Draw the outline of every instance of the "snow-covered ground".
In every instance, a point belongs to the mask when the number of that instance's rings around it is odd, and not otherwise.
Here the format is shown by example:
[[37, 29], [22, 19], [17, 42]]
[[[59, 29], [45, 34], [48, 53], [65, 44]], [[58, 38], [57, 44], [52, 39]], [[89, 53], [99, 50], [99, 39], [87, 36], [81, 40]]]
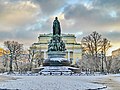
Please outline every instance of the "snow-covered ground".
[[[0, 89], [9, 89], [14, 90], [12, 89], [28, 90], [120, 90], [119, 85], [118, 88], [119, 89], [115, 89], [110, 86], [111, 85], [106, 84], [107, 82], [104, 83], [104, 80], [115, 79], [116, 81], [116, 83], [120, 84], [120, 75], [115, 76], [113, 75], [102, 75], [98, 76], [100, 75], [94, 76], [64, 76], [66, 75], [58, 76], [52, 76], [46, 75], [48, 76], [37, 75], [39, 76], [11, 76], [17, 78], [17, 80], [8, 80], [4, 82], [0, 82]], [[103, 89], [96, 89], [98, 88], [105, 88]], [[107, 87], [107, 88], [104, 87], [108, 86]], [[9, 77], [11, 77], [10, 75]]]

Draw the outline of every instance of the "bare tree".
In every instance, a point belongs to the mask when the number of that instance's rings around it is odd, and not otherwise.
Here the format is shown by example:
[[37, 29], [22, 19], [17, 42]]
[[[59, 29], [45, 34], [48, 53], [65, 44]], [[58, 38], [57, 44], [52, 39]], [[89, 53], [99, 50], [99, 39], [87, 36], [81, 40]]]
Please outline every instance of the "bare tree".
[[8, 49], [10, 52], [10, 56], [9, 54], [10, 58], [10, 63], [9, 67], [10, 67], [9, 73], [13, 73], [12, 65], [13, 61], [14, 59], [15, 61], [15, 63], [18, 69], [17, 59], [17, 55], [18, 57], [21, 53], [19, 52], [21, 52], [23, 48], [23, 44], [19, 44], [18, 42], [12, 41], [5, 41], [4, 44]]
[[36, 49], [37, 47], [36, 46], [32, 46], [32, 48], [31, 46], [29, 51], [30, 63], [30, 71], [32, 71], [33, 63], [33, 62], [35, 55]]
[[112, 60], [110, 71], [113, 73], [119, 73], [120, 71], [120, 56], [116, 56], [118, 57], [113, 57]]
[[8, 66], [9, 54], [8, 52], [4, 53], [3, 54], [3, 65], [5, 69], [6, 72], [8, 68]]
[[83, 53], [85, 55], [89, 58], [92, 58], [94, 61], [95, 62], [93, 66], [95, 66], [95, 68], [99, 68], [99, 66], [98, 62], [101, 62], [97, 59], [99, 59], [98, 52], [100, 51], [102, 43], [102, 38], [100, 34], [95, 31], [96, 32], [94, 32], [91, 34], [87, 36], [82, 38], [82, 41]]
[[41, 56], [42, 56], [41, 49], [40, 47], [32, 46], [31, 48], [30, 46], [29, 54], [29, 58], [28, 59], [30, 63], [30, 72], [32, 70], [33, 66], [33, 61], [35, 61], [35, 68], [40, 66], [43, 62], [43, 60]]
[[105, 38], [103, 38], [102, 43], [102, 47], [101, 48], [103, 52], [104, 56], [104, 60], [106, 67], [108, 73], [109, 71], [109, 64], [107, 63], [106, 54], [107, 50], [111, 47], [110, 41]]
[[42, 54], [40, 49], [38, 50], [37, 51], [35, 55], [35, 57], [37, 64], [35, 64], [39, 67], [41, 64], [42, 66], [43, 61], [41, 57]]
[[15, 62], [16, 66], [16, 70], [18, 71], [18, 65], [17, 61], [21, 54], [22, 56], [23, 52], [23, 44], [17, 44], [14, 57]]
[[111, 68], [112, 64], [112, 58], [113, 60], [112, 56], [108, 56], [110, 57], [107, 57], [107, 72], [110, 73], [110, 71], [112, 67]]

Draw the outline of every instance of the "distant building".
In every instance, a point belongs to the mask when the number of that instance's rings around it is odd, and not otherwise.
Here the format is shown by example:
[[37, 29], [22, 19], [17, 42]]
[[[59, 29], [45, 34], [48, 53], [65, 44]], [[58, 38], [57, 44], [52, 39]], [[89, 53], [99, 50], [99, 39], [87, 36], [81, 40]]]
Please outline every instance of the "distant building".
[[112, 52], [112, 58], [118, 58], [119, 57], [120, 59], [120, 48], [118, 49], [117, 49], [113, 51]]
[[8, 53], [9, 55], [9, 51], [7, 50], [2, 49], [4, 48], [0, 48], [0, 57], [3, 56], [3, 55]]
[[[66, 50], [67, 48], [66, 53], [66, 58], [74, 63], [73, 64], [77, 63], [76, 62], [76, 60], [81, 59], [81, 54], [82, 54], [81, 50], [82, 52], [81, 48], [81, 44], [76, 42], [76, 38], [74, 34], [62, 34], [62, 39], [64, 42], [66, 46]], [[51, 38], [52, 34], [40, 34], [38, 38], [38, 42], [37, 43], [33, 43], [32, 46], [32, 47], [36, 47], [40, 49], [42, 54], [43, 55], [41, 55], [43, 59], [46, 59], [47, 57], [48, 44]]]
[[112, 69], [112, 72], [116, 73], [120, 73], [120, 47], [119, 49], [112, 51], [112, 67], [111, 65]]

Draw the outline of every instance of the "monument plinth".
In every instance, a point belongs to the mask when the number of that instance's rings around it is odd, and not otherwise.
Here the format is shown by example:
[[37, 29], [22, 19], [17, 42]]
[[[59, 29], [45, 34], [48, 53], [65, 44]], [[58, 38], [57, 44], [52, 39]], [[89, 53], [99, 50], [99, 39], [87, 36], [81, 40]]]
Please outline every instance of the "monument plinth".
[[61, 35], [61, 31], [60, 24], [57, 18], [58, 17], [56, 17], [53, 23], [53, 34], [50, 41], [48, 45], [48, 59], [44, 60], [43, 65], [44, 66], [69, 66], [70, 64], [70, 63], [65, 57], [66, 53], [65, 50], [66, 52], [65, 44], [62, 39]]

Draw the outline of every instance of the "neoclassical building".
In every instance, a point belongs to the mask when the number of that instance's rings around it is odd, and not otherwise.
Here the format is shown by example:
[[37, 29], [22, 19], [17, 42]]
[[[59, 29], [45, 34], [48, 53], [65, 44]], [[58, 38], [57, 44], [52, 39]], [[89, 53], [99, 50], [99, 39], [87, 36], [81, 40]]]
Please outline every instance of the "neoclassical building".
[[[74, 34], [63, 34], [61, 35], [62, 37], [63, 42], [64, 41], [66, 48], [66, 58], [71, 61], [72, 61], [72, 64], [75, 64], [77, 60], [81, 59], [81, 53], [82, 55], [81, 50], [81, 44], [76, 42], [76, 38]], [[42, 55], [40, 56], [44, 59], [45, 59], [49, 56], [47, 56], [48, 44], [51, 38], [52, 34], [52, 33], [48, 34], [39, 34], [38, 38], [38, 42], [37, 43], [33, 43], [32, 46], [32, 47], [36, 47], [40, 49]]]

